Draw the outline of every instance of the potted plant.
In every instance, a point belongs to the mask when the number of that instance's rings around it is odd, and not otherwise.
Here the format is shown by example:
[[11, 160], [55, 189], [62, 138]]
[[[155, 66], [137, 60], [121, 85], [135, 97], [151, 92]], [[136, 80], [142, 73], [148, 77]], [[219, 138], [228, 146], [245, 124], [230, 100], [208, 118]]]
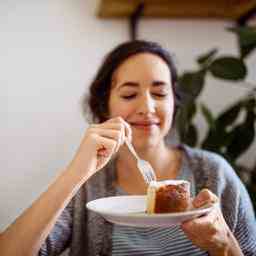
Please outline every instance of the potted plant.
[[[177, 118], [178, 124], [177, 129], [181, 141], [191, 146], [195, 146], [221, 154], [228, 160], [247, 187], [256, 210], [256, 157], [254, 164], [249, 168], [238, 163], [238, 159], [251, 145], [255, 139], [256, 123], [256, 84], [252, 86], [247, 95], [241, 98], [223, 111], [219, 115], [215, 116], [207, 106], [198, 102], [198, 97], [204, 88], [206, 76], [210, 74], [215, 78], [233, 81], [245, 81], [247, 70], [245, 60], [252, 52], [256, 47], [256, 28], [247, 26], [229, 28], [228, 30], [236, 34], [238, 39], [240, 56], [234, 56], [226, 55], [218, 56], [218, 49], [213, 49], [197, 58], [198, 70], [194, 71], [185, 72], [179, 76], [179, 85], [184, 98], [182, 106]], [[207, 124], [207, 130], [206, 135], [201, 142], [199, 142], [198, 129], [194, 122], [195, 115], [198, 111], [202, 114]], [[244, 118], [241, 119], [241, 112]]]

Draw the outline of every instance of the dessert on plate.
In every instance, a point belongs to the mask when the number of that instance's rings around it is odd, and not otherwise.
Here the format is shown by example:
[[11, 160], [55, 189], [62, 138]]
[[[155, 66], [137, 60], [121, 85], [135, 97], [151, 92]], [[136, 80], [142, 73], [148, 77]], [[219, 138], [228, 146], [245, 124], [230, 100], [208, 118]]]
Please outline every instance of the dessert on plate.
[[188, 210], [190, 206], [190, 182], [183, 180], [165, 180], [163, 181], [152, 181], [149, 185], [147, 191], [147, 213], [151, 214], [156, 213], [167, 213], [182, 212]]

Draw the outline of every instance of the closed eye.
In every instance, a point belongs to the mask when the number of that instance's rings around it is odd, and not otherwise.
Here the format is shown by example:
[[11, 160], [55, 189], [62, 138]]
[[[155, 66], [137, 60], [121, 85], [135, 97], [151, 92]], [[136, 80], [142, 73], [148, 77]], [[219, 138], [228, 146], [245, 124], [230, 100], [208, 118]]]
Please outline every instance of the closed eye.
[[[125, 95], [120, 97], [124, 99], [126, 100], [129, 100], [134, 98], [138, 95], [136, 94], [133, 94], [129, 95]], [[163, 98], [167, 96], [169, 94], [154, 93], [151, 94], [155, 97]]]
[[136, 97], [136, 94], [131, 94], [133, 95], [120, 96], [124, 99], [127, 99], [128, 100], [133, 98]]
[[154, 93], [153, 95], [157, 97], [163, 98], [167, 96], [167, 94], [162, 94]]

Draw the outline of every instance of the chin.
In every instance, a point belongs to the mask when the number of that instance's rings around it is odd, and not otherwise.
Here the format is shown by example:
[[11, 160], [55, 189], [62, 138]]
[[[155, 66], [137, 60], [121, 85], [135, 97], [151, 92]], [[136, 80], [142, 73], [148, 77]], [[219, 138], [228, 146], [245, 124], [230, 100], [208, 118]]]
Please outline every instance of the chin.
[[150, 148], [155, 147], [159, 145], [159, 140], [157, 140], [154, 138], [141, 137], [139, 138], [134, 139], [134, 146], [138, 149], [144, 150], [149, 148], [150, 146]]

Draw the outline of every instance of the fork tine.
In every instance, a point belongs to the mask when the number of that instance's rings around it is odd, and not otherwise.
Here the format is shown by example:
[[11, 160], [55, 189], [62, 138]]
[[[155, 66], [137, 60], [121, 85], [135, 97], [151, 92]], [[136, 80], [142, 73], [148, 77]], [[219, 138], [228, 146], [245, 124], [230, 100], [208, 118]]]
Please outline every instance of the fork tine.
[[150, 176], [148, 176], [148, 182], [147, 180], [148, 184], [152, 181], [152, 180]]
[[148, 178], [149, 182], [148, 182], [149, 184], [152, 180], [153, 182], [153, 178], [149, 172], [148, 174]]
[[149, 184], [151, 180], [150, 174], [148, 173], [147, 169], [143, 168], [139, 168], [144, 177], [145, 180], [147, 184]]
[[156, 177], [155, 172], [154, 173], [152, 169], [150, 172], [150, 173], [152, 180], [152, 181], [156, 181]]
[[148, 176], [151, 182], [153, 180], [153, 176], [152, 176], [151, 172], [148, 172]]
[[153, 168], [152, 170], [152, 166], [149, 164], [151, 163], [149, 163], [144, 160], [140, 160], [140, 163], [144, 162], [143, 163], [141, 166], [142, 171], [144, 171], [144, 172], [147, 177], [147, 182], [149, 183], [154, 180], [156, 180], [156, 178]]
[[151, 165], [148, 163], [147, 167], [148, 167], [146, 170], [150, 179], [150, 181], [156, 180], [156, 178], [154, 170], [153, 170]]
[[152, 180], [153, 176], [152, 178], [152, 172], [151, 174], [152, 170], [150, 165], [149, 168], [148, 165], [144, 166], [148, 168], [144, 168], [143, 168], [145, 175], [146, 173], [147, 179], [147, 183], [149, 184], [153, 179]]
[[154, 179], [154, 175], [153, 177], [152, 172], [149, 171], [148, 174], [150, 181], [153, 181]]
[[148, 183], [149, 185], [150, 181], [150, 178], [149, 178], [147, 173], [142, 169], [138, 166], [138, 168], [140, 171], [143, 177], [147, 184]]
[[152, 174], [152, 171], [150, 169], [146, 169], [145, 171], [147, 178], [148, 183], [150, 183], [153, 179], [154, 181], [154, 178]]
[[148, 171], [146, 172], [147, 176], [148, 184], [152, 181], [150, 173]]

